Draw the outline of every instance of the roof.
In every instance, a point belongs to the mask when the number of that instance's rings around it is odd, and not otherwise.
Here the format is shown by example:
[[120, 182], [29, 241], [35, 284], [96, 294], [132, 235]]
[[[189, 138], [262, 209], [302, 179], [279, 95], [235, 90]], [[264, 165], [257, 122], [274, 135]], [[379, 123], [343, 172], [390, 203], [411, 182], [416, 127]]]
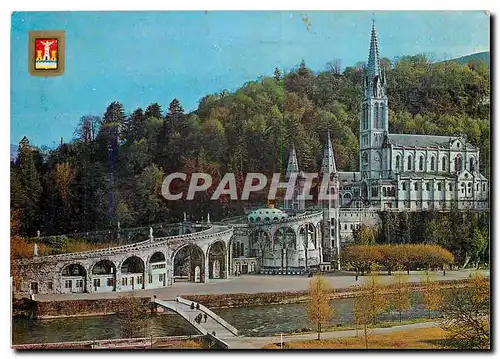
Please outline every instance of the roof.
[[361, 173], [359, 172], [338, 172], [338, 177], [341, 184], [344, 180], [350, 182], [359, 182], [361, 179]]
[[251, 212], [248, 216], [248, 220], [252, 222], [257, 221], [255, 222], [268, 221], [272, 221], [276, 219], [281, 219], [287, 217], [287, 214], [279, 209], [275, 208], [260, 208], [262, 209], [257, 209]]
[[389, 144], [405, 146], [414, 147], [449, 147], [450, 141], [461, 138], [457, 136], [446, 136], [426, 135], [404, 134], [387, 134], [387, 140]]
[[456, 176], [454, 173], [444, 172], [431, 173], [427, 172], [422, 172], [408, 171], [406, 172], [401, 172], [400, 174], [400, 178], [403, 179], [408, 179], [406, 178], [415, 179], [436, 179], [451, 178], [455, 178]]

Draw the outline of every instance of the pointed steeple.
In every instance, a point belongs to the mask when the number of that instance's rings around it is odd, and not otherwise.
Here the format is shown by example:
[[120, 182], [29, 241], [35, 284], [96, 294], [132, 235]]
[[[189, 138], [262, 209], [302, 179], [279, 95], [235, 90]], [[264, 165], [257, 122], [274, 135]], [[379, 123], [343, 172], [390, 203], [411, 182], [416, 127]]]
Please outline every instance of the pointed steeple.
[[295, 146], [293, 146], [289, 157], [287, 169], [286, 174], [286, 178], [288, 179], [292, 173], [298, 173], [299, 171], [298, 163], [295, 148]]
[[372, 78], [377, 75], [381, 76], [380, 63], [377, 35], [375, 26], [375, 22], [373, 19], [372, 26], [369, 55], [368, 60], [367, 70], [368, 74]]
[[334, 155], [333, 148], [330, 136], [330, 132], [328, 130], [328, 136], [326, 144], [324, 149], [323, 160], [321, 169], [321, 173], [326, 174], [337, 173]]

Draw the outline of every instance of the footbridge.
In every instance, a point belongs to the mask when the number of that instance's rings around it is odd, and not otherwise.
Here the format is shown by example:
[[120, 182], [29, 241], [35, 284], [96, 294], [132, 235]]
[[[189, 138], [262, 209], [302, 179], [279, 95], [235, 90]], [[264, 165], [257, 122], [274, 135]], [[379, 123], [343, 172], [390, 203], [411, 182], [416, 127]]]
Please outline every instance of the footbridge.
[[[233, 338], [238, 336], [238, 330], [208, 308], [198, 303], [199, 305], [199, 309], [191, 309], [191, 304], [194, 303], [178, 296], [175, 300], [163, 300], [153, 297], [152, 302], [162, 307], [166, 308], [179, 314], [185, 319], [199, 332], [204, 335], [211, 335], [222, 341], [226, 338]], [[200, 323], [195, 322], [195, 318], [200, 314], [202, 314], [202, 319]], [[206, 323], [203, 317], [205, 313], [208, 317]]]

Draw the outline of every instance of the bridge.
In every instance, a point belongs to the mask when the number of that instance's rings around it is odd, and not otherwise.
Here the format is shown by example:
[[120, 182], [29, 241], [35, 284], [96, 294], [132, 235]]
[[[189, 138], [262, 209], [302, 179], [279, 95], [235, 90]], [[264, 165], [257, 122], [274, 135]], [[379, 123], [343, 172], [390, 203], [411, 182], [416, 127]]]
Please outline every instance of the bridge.
[[[197, 331], [204, 335], [211, 335], [215, 337], [219, 340], [227, 338], [233, 338], [238, 336], [238, 330], [208, 308], [199, 303], [199, 309], [191, 309], [192, 302], [178, 296], [175, 300], [164, 300], [153, 298], [152, 302], [164, 308], [168, 309], [177, 313], [190, 323]], [[195, 317], [202, 313], [202, 319], [199, 324], [195, 321]], [[203, 317], [205, 313], [208, 317], [206, 323]]]

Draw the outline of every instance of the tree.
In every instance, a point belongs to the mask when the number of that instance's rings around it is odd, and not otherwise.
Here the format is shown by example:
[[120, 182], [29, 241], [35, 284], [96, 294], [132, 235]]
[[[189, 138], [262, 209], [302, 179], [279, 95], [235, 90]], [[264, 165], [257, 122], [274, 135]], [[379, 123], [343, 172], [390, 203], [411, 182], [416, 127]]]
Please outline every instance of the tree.
[[399, 312], [399, 317], [400, 323], [402, 320], [402, 312], [411, 309], [412, 305], [412, 288], [409, 284], [408, 276], [403, 275], [401, 272], [397, 272], [394, 277], [393, 281], [393, 285], [394, 289], [390, 295], [390, 305], [393, 310]]
[[425, 275], [421, 277], [420, 283], [421, 283], [420, 301], [428, 310], [428, 316], [431, 320], [431, 311], [439, 309], [443, 301], [443, 294], [438, 284], [432, 277], [431, 272], [427, 271]]
[[56, 168], [54, 174], [55, 183], [60, 196], [62, 201], [65, 206], [70, 207], [68, 202], [70, 186], [74, 178], [74, 172], [72, 168], [68, 162], [64, 162], [66, 163], [56, 164]]
[[331, 319], [334, 314], [334, 310], [331, 306], [329, 295], [329, 289], [325, 280], [319, 274], [310, 280], [308, 296], [309, 297], [307, 310], [309, 318], [311, 321], [317, 324], [317, 339], [320, 341], [321, 325]]
[[274, 78], [276, 81], [280, 81], [281, 79], [281, 72], [279, 68], [280, 67], [276, 67], [274, 71]]
[[480, 275], [475, 275], [471, 279], [468, 285], [465, 287], [455, 284], [446, 294], [443, 305], [441, 309], [443, 316], [441, 323], [441, 327], [447, 331], [449, 339], [453, 341], [456, 348], [461, 349], [488, 349], [490, 346], [490, 290], [489, 279]]
[[14, 208], [20, 209], [22, 216], [21, 225], [23, 233], [33, 233], [39, 217], [39, 202], [42, 189], [40, 178], [35, 162], [34, 150], [30, 145], [29, 141], [25, 136], [19, 143], [18, 155], [16, 163], [16, 174], [15, 176], [19, 186], [18, 188], [21, 202], [12, 204]]
[[373, 244], [375, 243], [375, 239], [377, 236], [377, 231], [375, 227], [362, 224], [359, 228], [355, 228], [353, 229], [353, 233], [354, 243], [359, 244], [366, 245]]
[[362, 285], [358, 286], [359, 291], [357, 293], [354, 299], [353, 308], [353, 313], [356, 325], [362, 325], [364, 331], [365, 347], [368, 348], [369, 326], [375, 324], [377, 316], [382, 313], [387, 309], [387, 301], [383, 292], [383, 287], [378, 279], [378, 277], [372, 274], [365, 281]]

